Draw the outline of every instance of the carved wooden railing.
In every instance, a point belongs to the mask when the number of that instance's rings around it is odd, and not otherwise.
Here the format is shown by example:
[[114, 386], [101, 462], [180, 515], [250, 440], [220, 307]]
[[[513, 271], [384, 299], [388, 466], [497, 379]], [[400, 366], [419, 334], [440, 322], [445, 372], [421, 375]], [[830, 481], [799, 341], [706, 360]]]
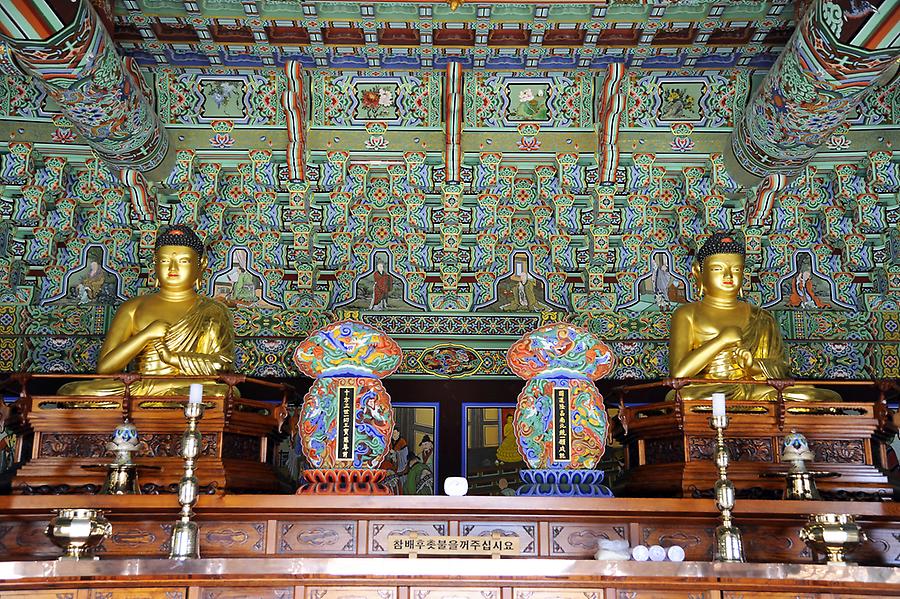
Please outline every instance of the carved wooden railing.
[[[776, 420], [779, 430], [783, 430], [787, 411], [787, 403], [784, 398], [784, 390], [793, 386], [811, 386], [872, 387], [878, 391], [878, 397], [874, 403], [874, 415], [880, 426], [884, 426], [893, 415], [887, 404], [887, 393], [892, 390], [900, 390], [896, 379], [863, 380], [784, 379], [768, 379], [764, 380], [748, 379], [731, 379], [723, 380], [700, 378], [665, 378], [659, 381], [615, 387], [614, 391], [619, 397], [620, 414], [625, 415], [625, 399], [628, 394], [666, 388], [675, 390], [674, 399], [672, 403], [679, 430], [683, 430], [684, 422], [684, 402], [680, 391], [687, 385], [696, 384], [759, 385], [773, 387], [776, 391], [776, 400], [772, 402], [736, 402], [742, 404], [766, 405], [773, 403], [776, 411]], [[627, 429], [627, 421], [622, 419], [623, 426]], [[827, 406], [835, 406], [835, 402], [828, 402]], [[816, 405], [820, 402], [809, 402], [810, 405]]]
[[[234, 373], [222, 373], [212, 376], [145, 375], [136, 373], [94, 374], [32, 373], [28, 372], [20, 372], [9, 375], [6, 379], [0, 380], [0, 391], [18, 386], [18, 399], [14, 404], [11, 416], [24, 421], [29, 413], [34, 409], [34, 396], [28, 387], [33, 381], [48, 380], [62, 380], [104, 379], [120, 381], [123, 385], [123, 393], [119, 395], [111, 395], [100, 398], [93, 396], [66, 396], [66, 400], [86, 402], [94, 401], [117, 402], [122, 412], [123, 421], [130, 421], [137, 401], [151, 401], [183, 403], [187, 397], [176, 395], [152, 396], [132, 395], [131, 386], [141, 381], [159, 379], [183, 381], [187, 384], [193, 382], [213, 382], [224, 384], [227, 390], [223, 398], [223, 410], [226, 423], [230, 420], [235, 409], [251, 411], [262, 409], [271, 410], [280, 430], [288, 414], [287, 407], [288, 401], [293, 397], [295, 390], [293, 386], [285, 383], [278, 383]], [[241, 397], [237, 387], [240, 383], [252, 389], [256, 387], [280, 391], [280, 403], [273, 407], [270, 403]], [[0, 412], [0, 422], [4, 415]]]

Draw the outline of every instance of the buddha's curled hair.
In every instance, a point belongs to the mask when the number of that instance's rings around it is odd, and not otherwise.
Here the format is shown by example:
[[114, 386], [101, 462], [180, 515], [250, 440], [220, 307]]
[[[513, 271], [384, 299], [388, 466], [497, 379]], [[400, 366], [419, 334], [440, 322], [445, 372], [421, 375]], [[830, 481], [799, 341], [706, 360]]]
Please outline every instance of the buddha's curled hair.
[[696, 259], [702, 270], [704, 260], [710, 256], [717, 254], [737, 254], [745, 257], [745, 246], [743, 240], [739, 235], [732, 232], [719, 232], [710, 236], [697, 252]]
[[203, 242], [199, 236], [188, 226], [181, 224], [177, 224], [161, 230], [157, 235], [155, 245], [155, 249], [165, 246], [178, 246], [187, 247], [193, 249], [199, 257], [203, 257], [205, 250]]

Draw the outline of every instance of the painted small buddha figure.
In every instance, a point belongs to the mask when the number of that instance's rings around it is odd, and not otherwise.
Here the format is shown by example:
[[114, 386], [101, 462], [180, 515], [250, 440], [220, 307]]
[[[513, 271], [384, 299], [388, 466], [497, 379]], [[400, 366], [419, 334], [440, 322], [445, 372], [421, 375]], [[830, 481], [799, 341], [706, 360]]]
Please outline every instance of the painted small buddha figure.
[[[97, 367], [98, 374], [122, 373], [130, 363], [135, 362], [135, 371], [144, 375], [180, 376], [211, 376], [229, 370], [234, 361], [234, 336], [232, 316], [226, 305], [211, 298], [197, 294], [196, 288], [207, 263], [202, 241], [192, 229], [183, 225], [175, 225], [158, 234], [155, 246], [155, 272], [160, 291], [131, 298], [118, 308], [100, 351]], [[122, 395], [124, 391], [124, 383], [111, 379], [97, 379], [68, 383], [58, 390], [59, 395], [98, 396]], [[161, 378], [142, 380], [131, 385], [132, 395], [187, 395], [191, 381]], [[227, 387], [212, 380], [204, 385], [204, 393], [211, 395], [224, 395]]]
[[[769, 386], [732, 383], [728, 380], [751, 379], [760, 380], [789, 378], [789, 369], [778, 324], [769, 312], [737, 299], [743, 282], [745, 251], [743, 243], [734, 233], [718, 233], [711, 236], [698, 251], [692, 273], [699, 283], [701, 299], [678, 308], [672, 316], [669, 344], [670, 376], [677, 378], [704, 378], [717, 382], [687, 385], [680, 391], [683, 399], [708, 398], [714, 392], [724, 392], [730, 399], [769, 401], [777, 400], [777, 390]], [[799, 385], [786, 388], [783, 393], [785, 400], [800, 401], [841, 401], [840, 394], [826, 389]], [[672, 390], [666, 399], [675, 398]]]

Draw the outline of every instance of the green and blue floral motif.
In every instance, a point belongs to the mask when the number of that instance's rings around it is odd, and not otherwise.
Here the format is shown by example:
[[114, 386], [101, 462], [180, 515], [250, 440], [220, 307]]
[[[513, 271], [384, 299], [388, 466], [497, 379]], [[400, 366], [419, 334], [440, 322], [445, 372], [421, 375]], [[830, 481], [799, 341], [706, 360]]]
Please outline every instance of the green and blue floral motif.
[[294, 351], [294, 362], [302, 373], [311, 377], [351, 375], [381, 378], [390, 375], [398, 368], [402, 360], [402, 352], [398, 344], [388, 336], [377, 329], [356, 321], [344, 320], [324, 327], [313, 333]]
[[[343, 468], [364, 469], [378, 468], [389, 449], [389, 438], [394, 425], [394, 415], [389, 396], [379, 379], [363, 377], [323, 377], [316, 380], [305, 397], [300, 413], [299, 434], [303, 452], [312, 468], [321, 469]], [[354, 410], [352, 437], [352, 459], [340, 460], [337, 449], [338, 443], [339, 399], [340, 389], [353, 388]]]
[[[586, 330], [568, 323], [557, 323], [542, 327], [525, 335], [511, 346], [507, 354], [509, 368], [520, 377], [529, 379], [519, 396], [513, 422], [520, 454], [531, 469], [592, 469], [604, 454], [608, 421], [602, 397], [593, 382], [609, 373], [613, 369], [614, 358], [608, 346]], [[565, 447], [563, 459], [557, 452], [561, 436]], [[566, 402], [561, 409], [560, 402]]]

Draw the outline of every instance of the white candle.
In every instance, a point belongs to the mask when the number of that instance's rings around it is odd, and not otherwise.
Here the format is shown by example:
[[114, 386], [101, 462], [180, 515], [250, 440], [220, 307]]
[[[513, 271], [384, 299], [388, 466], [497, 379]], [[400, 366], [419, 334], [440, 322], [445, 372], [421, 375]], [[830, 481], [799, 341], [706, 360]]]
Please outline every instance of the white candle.
[[712, 411], [714, 417], [721, 417], [726, 415], [726, 411], [725, 404], [726, 397], [724, 393], [712, 393]]
[[197, 404], [201, 403], [203, 392], [203, 384], [195, 383], [190, 385], [189, 399], [189, 403], [193, 404]]

